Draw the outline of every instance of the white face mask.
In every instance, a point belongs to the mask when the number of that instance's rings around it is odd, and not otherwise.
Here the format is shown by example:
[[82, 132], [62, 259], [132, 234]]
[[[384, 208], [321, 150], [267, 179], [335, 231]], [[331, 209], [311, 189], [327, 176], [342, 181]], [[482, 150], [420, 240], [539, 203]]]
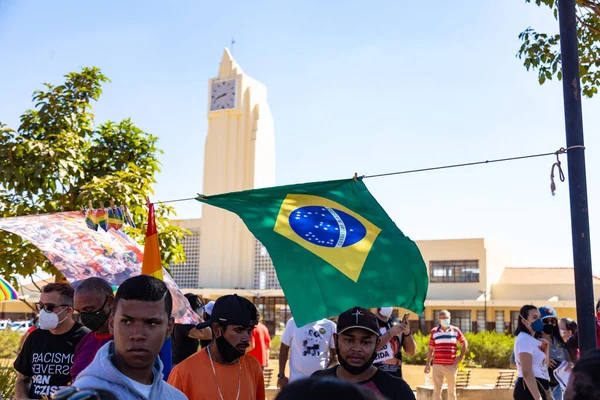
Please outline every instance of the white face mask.
[[40, 329], [45, 330], [49, 330], [56, 329], [60, 323], [64, 321], [68, 317], [66, 317], [59, 321], [58, 315], [64, 312], [67, 309], [65, 308], [57, 314], [52, 312], [48, 312], [45, 310], [41, 310], [39, 314], [39, 325]]
[[450, 324], [450, 320], [449, 318], [447, 319], [441, 319], [440, 321], [440, 325], [444, 327], [448, 327]]
[[379, 314], [385, 318], [390, 318], [390, 315], [391, 317], [393, 311], [393, 307], [381, 307], [379, 310]]

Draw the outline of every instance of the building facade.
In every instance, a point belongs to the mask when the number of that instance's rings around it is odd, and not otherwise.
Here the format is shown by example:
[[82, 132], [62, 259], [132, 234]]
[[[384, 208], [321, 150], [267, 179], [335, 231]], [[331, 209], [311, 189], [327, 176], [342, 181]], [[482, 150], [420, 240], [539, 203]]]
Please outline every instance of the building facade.
[[181, 288], [197, 288], [200, 280], [200, 255], [201, 233], [201, 219], [189, 219], [185, 220], [177, 220], [172, 222], [188, 230], [190, 234], [183, 237], [182, 244], [186, 257], [186, 261], [181, 264], [174, 264], [170, 265], [170, 272], [173, 278]]
[[[511, 267], [507, 251], [484, 239], [454, 239], [450, 240], [425, 240], [416, 242], [426, 263], [430, 282], [423, 315], [411, 314], [412, 329], [426, 333], [436, 324], [437, 312], [448, 309], [452, 315], [452, 323], [465, 332], [475, 332], [490, 330], [510, 334], [516, 329], [520, 307], [526, 304], [539, 306], [548, 305], [554, 307], [560, 317], [576, 318], [575, 304], [574, 275], [572, 268], [521, 268]], [[234, 290], [239, 294], [252, 299], [262, 312], [264, 320], [273, 333], [281, 333], [286, 320], [291, 316], [284, 294], [279, 285], [276, 273], [267, 251], [260, 242], [255, 241], [255, 256], [252, 274], [252, 286]], [[208, 300], [213, 299], [233, 291], [225, 288], [211, 288], [201, 285], [200, 288], [188, 288]], [[594, 276], [594, 290], [600, 294], [600, 279]], [[407, 311], [398, 307], [393, 313], [399, 318]], [[398, 282], [399, 291], [402, 287], [402, 282]], [[184, 282], [177, 280], [182, 288]]]

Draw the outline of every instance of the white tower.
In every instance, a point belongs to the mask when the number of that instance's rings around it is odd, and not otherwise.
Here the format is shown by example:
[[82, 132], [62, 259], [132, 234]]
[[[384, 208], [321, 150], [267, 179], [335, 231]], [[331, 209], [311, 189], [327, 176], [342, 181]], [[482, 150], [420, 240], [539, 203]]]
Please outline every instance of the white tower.
[[[208, 131], [205, 148], [203, 194], [208, 195], [273, 186], [275, 182], [275, 153], [273, 120], [267, 101], [267, 91], [264, 85], [244, 74], [233, 58], [228, 49], [225, 49], [221, 62], [218, 77], [209, 80], [208, 103]], [[207, 288], [252, 288], [253, 272], [255, 239], [236, 214], [204, 204], [202, 210], [200, 256], [199, 286]]]

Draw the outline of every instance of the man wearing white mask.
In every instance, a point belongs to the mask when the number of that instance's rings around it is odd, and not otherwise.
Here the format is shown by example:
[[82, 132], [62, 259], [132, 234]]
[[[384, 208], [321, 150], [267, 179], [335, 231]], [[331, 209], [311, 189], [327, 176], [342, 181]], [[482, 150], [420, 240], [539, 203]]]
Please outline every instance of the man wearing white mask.
[[381, 337], [381, 341], [377, 350], [377, 354], [374, 365], [383, 371], [397, 377], [402, 378], [402, 348], [408, 356], [414, 356], [416, 349], [416, 342], [412, 334], [408, 321], [402, 321], [396, 325], [392, 325], [391, 318], [393, 311], [393, 307], [381, 307], [374, 310], [379, 326]]
[[[455, 386], [458, 366], [468, 352], [468, 343], [459, 328], [450, 325], [451, 315], [449, 311], [443, 310], [438, 313], [438, 326], [432, 329], [430, 337], [425, 369], [424, 371], [427, 375], [431, 371], [432, 355], [433, 357], [433, 379], [434, 387], [433, 400], [442, 400], [441, 394], [444, 378], [446, 378], [448, 389], [447, 387], [448, 400], [456, 400], [456, 388]], [[457, 347], [458, 342], [462, 344], [460, 355], [457, 356]]]
[[39, 399], [50, 396], [62, 386], [68, 385], [71, 381], [70, 371], [73, 361], [75, 348], [79, 342], [90, 330], [72, 319], [74, 289], [67, 283], [52, 283], [43, 287], [39, 302], [37, 306], [39, 311], [39, 327], [28, 336], [18, 357], [14, 363], [14, 367], [18, 373], [15, 390], [16, 399]]

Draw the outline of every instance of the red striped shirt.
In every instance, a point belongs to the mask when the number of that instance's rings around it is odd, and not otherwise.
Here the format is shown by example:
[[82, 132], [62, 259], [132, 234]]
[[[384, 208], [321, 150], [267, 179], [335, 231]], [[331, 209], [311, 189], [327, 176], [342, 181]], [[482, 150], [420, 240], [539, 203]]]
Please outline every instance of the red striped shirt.
[[451, 326], [444, 332], [439, 325], [438, 327], [432, 329], [430, 335], [429, 346], [434, 346], [434, 359], [433, 364], [446, 365], [451, 365], [455, 362], [457, 349], [457, 342], [464, 343], [465, 339], [460, 329], [454, 326]]

